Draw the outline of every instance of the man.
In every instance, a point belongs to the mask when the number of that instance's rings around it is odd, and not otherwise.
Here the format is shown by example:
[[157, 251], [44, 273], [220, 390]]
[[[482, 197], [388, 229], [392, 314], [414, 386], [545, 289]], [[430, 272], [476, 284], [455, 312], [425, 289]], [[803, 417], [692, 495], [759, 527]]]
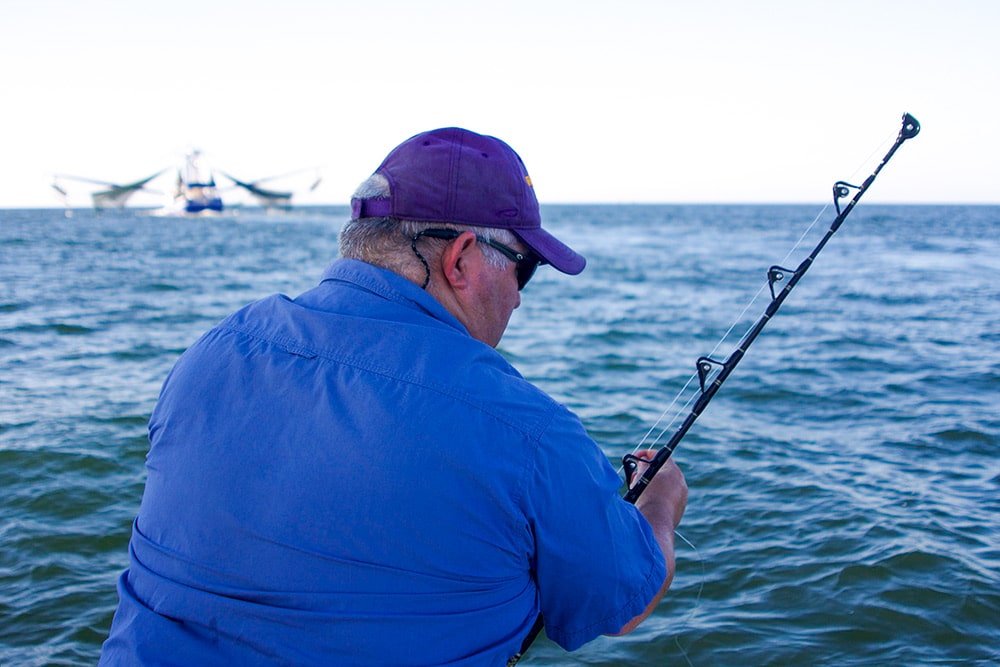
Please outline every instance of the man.
[[686, 486], [677, 466], [667, 465], [643, 495], [638, 509], [620, 499], [616, 472], [573, 414], [526, 381], [495, 350], [523, 288], [540, 262], [572, 275], [584, 270], [584, 258], [542, 229], [533, 186], [517, 153], [496, 139], [452, 127], [417, 135], [394, 149], [352, 200], [352, 218], [341, 234], [341, 258], [327, 269], [320, 284], [293, 300], [278, 294], [250, 305], [224, 320], [185, 352], [167, 378], [151, 419], [147, 485], [130, 544], [130, 567], [119, 580], [119, 604], [101, 664], [501, 665], [516, 652], [540, 612], [549, 637], [570, 651], [599, 635], [629, 632], [652, 611], [673, 575], [673, 533], [686, 505]]

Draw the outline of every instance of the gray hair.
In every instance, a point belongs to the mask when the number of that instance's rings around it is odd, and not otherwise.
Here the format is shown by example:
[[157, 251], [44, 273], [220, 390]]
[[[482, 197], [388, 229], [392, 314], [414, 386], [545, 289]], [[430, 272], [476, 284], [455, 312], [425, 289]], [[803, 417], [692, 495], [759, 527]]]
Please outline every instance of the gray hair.
[[[385, 217], [351, 220], [346, 223], [340, 234], [340, 253], [342, 257], [361, 260], [413, 279], [424, 270], [411, 248], [412, 238], [423, 230], [434, 228], [454, 229], [460, 232], [470, 231], [480, 237], [509, 246], [515, 245], [518, 239], [510, 230], [457, 224], [453, 223], [423, 222]], [[371, 199], [388, 198], [391, 184], [381, 174], [374, 174], [361, 184], [351, 197], [355, 199]], [[502, 268], [510, 261], [503, 254], [486, 244], [481, 244], [486, 260], [495, 267]], [[435, 253], [446, 245], [447, 241], [422, 236], [421, 242]], [[420, 274], [418, 284], [424, 279]]]

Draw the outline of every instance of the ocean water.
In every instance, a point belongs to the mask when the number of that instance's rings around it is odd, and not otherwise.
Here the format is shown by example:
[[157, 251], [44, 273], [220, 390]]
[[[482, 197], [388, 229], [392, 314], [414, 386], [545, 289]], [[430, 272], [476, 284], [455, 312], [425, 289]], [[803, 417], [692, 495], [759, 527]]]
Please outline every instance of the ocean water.
[[[861, 202], [806, 275], [674, 454], [691, 486], [673, 588], [654, 615], [628, 638], [600, 638], [570, 655], [541, 637], [521, 665], [891, 665], [997, 664], [1000, 655], [1000, 207], [869, 205]], [[146, 423], [165, 375], [181, 352], [216, 321], [253, 299], [278, 291], [293, 295], [311, 287], [335, 253], [346, 208], [332, 206], [276, 215], [250, 211], [212, 219], [163, 218], [139, 212], [0, 211], [0, 665], [90, 665], [96, 662], [116, 604], [115, 580], [126, 564], [128, 535], [143, 490]], [[540, 268], [499, 348], [527, 377], [575, 410], [612, 459], [668, 436], [692, 396], [695, 359], [708, 353], [722, 360], [767, 305], [766, 269], [773, 264], [794, 268], [816, 243], [834, 214], [820, 206], [544, 206], [547, 225], [589, 257], [587, 271], [573, 278]]]

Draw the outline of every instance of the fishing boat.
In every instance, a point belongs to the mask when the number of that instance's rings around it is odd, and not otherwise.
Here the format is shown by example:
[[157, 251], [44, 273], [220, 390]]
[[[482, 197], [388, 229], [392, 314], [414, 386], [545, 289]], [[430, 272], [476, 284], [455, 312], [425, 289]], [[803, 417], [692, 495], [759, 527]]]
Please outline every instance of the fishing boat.
[[[221, 213], [225, 208], [240, 207], [240, 201], [224, 203], [223, 196], [226, 191], [239, 190], [265, 209], [286, 211], [291, 209], [293, 195], [302, 189], [276, 188], [271, 184], [283, 178], [288, 186], [291, 177], [309, 170], [303, 170], [251, 181], [242, 180], [225, 172], [214, 170], [208, 163], [203, 153], [196, 148], [186, 152], [179, 167], [162, 169], [154, 174], [138, 181], [122, 184], [63, 174], [55, 174], [51, 187], [69, 210], [75, 202], [79, 206], [78, 198], [72, 195], [71, 182], [82, 183], [92, 186], [101, 186], [97, 191], [90, 187], [89, 197], [95, 210], [124, 209], [129, 206], [134, 196], [140, 193], [159, 196], [155, 200], [145, 197], [149, 204], [139, 203], [138, 208], [150, 208], [154, 214], [167, 216], [186, 215], [208, 215]], [[150, 187], [162, 175], [172, 171], [175, 175], [172, 185], [166, 175], [160, 190]], [[313, 192], [321, 181], [317, 170], [307, 191]], [[217, 182], [216, 175], [222, 176], [222, 183]], [[292, 179], [302, 185], [301, 179]]]
[[187, 214], [216, 213], [223, 211], [223, 201], [218, 192], [213, 172], [206, 163], [202, 154], [199, 150], [194, 150], [185, 155], [185, 163], [178, 172], [174, 201], [177, 208]]

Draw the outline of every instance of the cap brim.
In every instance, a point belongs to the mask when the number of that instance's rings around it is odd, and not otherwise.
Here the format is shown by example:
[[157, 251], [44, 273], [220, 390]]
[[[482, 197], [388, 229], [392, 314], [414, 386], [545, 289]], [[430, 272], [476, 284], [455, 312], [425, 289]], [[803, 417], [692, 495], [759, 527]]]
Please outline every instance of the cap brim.
[[586, 259], [581, 255], [567, 246], [542, 228], [538, 227], [533, 229], [523, 229], [511, 230], [527, 244], [544, 262], [549, 264], [561, 272], [571, 275], [576, 275], [583, 271], [586, 265]]

